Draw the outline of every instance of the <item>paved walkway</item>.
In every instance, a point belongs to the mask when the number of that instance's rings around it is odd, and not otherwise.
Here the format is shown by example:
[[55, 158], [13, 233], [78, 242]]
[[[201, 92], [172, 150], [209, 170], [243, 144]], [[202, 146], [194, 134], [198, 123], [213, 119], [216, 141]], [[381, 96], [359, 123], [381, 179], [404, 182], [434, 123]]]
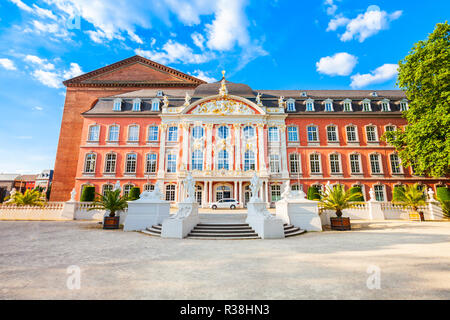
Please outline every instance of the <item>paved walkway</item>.
[[[301, 236], [279, 240], [224, 240], [162, 239], [135, 232], [109, 231], [103, 230], [97, 222], [43, 222], [1, 221], [0, 226], [0, 299], [238, 299], [450, 299], [450, 222], [430, 222], [418, 223], [403, 221], [368, 222], [358, 221], [351, 232], [311, 232]], [[78, 266], [81, 272], [80, 290], [68, 290], [67, 285], [69, 266]], [[372, 276], [380, 271], [380, 289], [367, 289], [367, 279], [372, 288], [377, 287], [377, 278]]]

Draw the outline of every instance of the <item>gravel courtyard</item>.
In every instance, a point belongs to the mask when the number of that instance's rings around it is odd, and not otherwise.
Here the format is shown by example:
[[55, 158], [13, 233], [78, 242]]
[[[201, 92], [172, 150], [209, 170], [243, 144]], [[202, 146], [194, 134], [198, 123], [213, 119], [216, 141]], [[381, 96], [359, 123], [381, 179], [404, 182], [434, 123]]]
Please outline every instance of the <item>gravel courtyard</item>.
[[[95, 222], [50, 222], [0, 221], [0, 299], [7, 299], [450, 299], [450, 222], [409, 222], [405, 221], [361, 222], [355, 223], [353, 232], [336, 232], [308, 233], [301, 236], [279, 240], [182, 240], [162, 239], [135, 232], [105, 231]], [[69, 290], [66, 283], [71, 274], [66, 273], [69, 266], [78, 266], [81, 271], [80, 289]], [[374, 275], [374, 270], [380, 270], [380, 289], [369, 289], [366, 284], [369, 277]]]

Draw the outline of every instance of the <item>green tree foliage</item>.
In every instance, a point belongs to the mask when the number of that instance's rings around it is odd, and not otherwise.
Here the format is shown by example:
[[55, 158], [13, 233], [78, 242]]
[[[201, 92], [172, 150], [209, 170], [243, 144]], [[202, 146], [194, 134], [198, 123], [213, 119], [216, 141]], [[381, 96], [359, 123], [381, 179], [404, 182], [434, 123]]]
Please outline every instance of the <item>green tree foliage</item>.
[[325, 192], [321, 196], [320, 204], [322, 205], [323, 209], [334, 210], [337, 217], [342, 217], [342, 210], [353, 207], [355, 204], [355, 200], [363, 196], [362, 193], [356, 192], [352, 193], [350, 189], [346, 191], [343, 185], [337, 185], [333, 187], [327, 185]]
[[94, 201], [95, 195], [95, 186], [84, 186], [80, 199], [81, 202], [89, 202]]
[[313, 185], [314, 186], [310, 186], [307, 191], [307, 199], [312, 200], [320, 200], [320, 193], [318, 187]]
[[445, 201], [450, 200], [450, 188], [446, 187], [437, 187], [436, 190], [436, 198], [440, 201]]
[[411, 207], [415, 213], [420, 205], [421, 206], [426, 205], [426, 196], [424, 192], [418, 188], [418, 183], [413, 185], [408, 185], [404, 188], [398, 188], [397, 199], [393, 202], [401, 205], [405, 207]]
[[132, 187], [129, 194], [129, 200], [135, 200], [139, 199], [140, 194], [141, 192], [140, 193], [140, 188], [138, 187]]
[[404, 186], [395, 186], [393, 190], [393, 196], [392, 201], [395, 202], [398, 200], [399, 196], [400, 193], [404, 193], [405, 189]]
[[444, 200], [440, 202], [442, 203], [441, 204], [444, 217], [449, 218], [450, 218], [450, 200]]
[[89, 211], [94, 210], [105, 210], [109, 211], [109, 216], [114, 217], [117, 212], [122, 211], [128, 207], [128, 197], [119, 195], [122, 190], [118, 189], [113, 191], [106, 191], [104, 195], [96, 193], [97, 196], [93, 202], [93, 206], [88, 209]]
[[416, 174], [437, 177], [448, 175], [450, 171], [450, 33], [450, 25], [446, 22], [437, 24], [433, 33], [429, 35], [427, 40], [417, 42], [410, 53], [399, 64], [398, 86], [405, 91], [409, 102], [409, 110], [403, 113], [408, 122], [406, 128], [386, 133], [383, 138], [390, 144], [395, 147], [405, 167], [413, 167]]
[[34, 188], [33, 190], [26, 190], [25, 193], [17, 192], [14, 194], [6, 204], [14, 204], [18, 206], [44, 206], [45, 202], [46, 202], [45, 195]]
[[363, 195], [361, 186], [355, 186], [349, 189], [351, 194], [355, 194], [357, 193], [361, 195], [359, 196], [352, 201], [360, 202], [364, 202], [364, 197]]

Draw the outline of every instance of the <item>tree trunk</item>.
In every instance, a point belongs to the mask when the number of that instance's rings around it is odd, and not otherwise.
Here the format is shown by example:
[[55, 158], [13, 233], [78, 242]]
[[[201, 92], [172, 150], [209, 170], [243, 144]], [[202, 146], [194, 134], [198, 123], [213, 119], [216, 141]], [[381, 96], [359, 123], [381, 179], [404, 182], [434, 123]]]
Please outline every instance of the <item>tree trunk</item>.
[[337, 209], [335, 213], [338, 218], [340, 218], [342, 215], [342, 211], [338, 209], [338, 211]]

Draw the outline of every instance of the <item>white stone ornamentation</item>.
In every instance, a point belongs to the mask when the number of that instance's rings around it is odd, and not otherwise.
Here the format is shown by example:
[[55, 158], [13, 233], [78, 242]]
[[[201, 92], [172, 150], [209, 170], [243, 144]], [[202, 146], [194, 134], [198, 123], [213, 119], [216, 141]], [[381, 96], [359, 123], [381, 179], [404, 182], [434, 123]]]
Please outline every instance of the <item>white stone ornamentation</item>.
[[70, 194], [71, 194], [71, 198], [70, 198], [69, 202], [75, 202], [76, 192], [75, 188], [73, 188]]
[[186, 106], [186, 107], [190, 105], [191, 97], [188, 93], [189, 92], [186, 92], [184, 106]]
[[203, 114], [224, 115], [251, 115], [255, 113], [250, 107], [246, 105], [241, 102], [225, 99], [221, 100], [208, 101], [201, 104], [192, 111], [192, 114]]
[[117, 180], [114, 186], [113, 191], [120, 190], [121, 190], [120, 182], [121, 181]]

